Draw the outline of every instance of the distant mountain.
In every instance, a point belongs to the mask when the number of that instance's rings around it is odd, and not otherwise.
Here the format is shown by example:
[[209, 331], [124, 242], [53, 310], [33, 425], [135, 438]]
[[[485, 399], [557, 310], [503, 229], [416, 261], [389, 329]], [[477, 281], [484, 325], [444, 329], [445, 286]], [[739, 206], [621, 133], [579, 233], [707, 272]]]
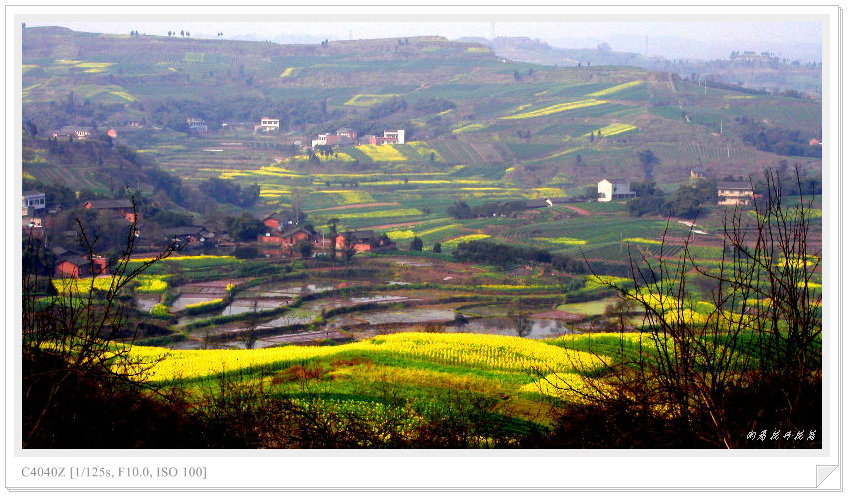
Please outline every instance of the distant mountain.
[[[814, 94], [821, 94], [821, 65], [809, 61], [821, 61], [821, 46], [813, 43], [789, 47], [778, 44], [774, 50], [767, 51], [770, 59], [754, 63], [731, 59], [730, 53], [748, 51], [758, 54], [764, 53], [733, 41], [704, 43], [685, 39], [665, 37], [647, 39], [631, 35], [623, 35], [611, 38], [610, 43], [598, 42], [594, 48], [565, 48], [552, 46], [545, 42], [524, 37], [500, 37], [490, 40], [483, 38], [460, 38], [459, 41], [478, 43], [492, 48], [497, 55], [513, 60], [546, 65], [570, 67], [593, 65], [633, 66], [651, 70], [673, 72], [683, 77], [691, 77], [694, 73], [698, 78], [760, 90], [775, 92], [790, 90]], [[800, 55], [799, 60], [786, 58], [780, 55], [781, 47], [786, 52]], [[612, 47], [633, 47], [634, 51], [615, 51]], [[654, 55], [647, 56], [637, 52], [637, 48], [643, 52], [647, 49]], [[571, 40], [571, 42], [585, 44], [592, 40]]]
[[514, 60], [549, 65], [569, 67], [592, 65], [618, 65], [642, 67], [649, 67], [652, 63], [653, 59], [634, 52], [614, 52], [609, 45], [601, 42], [594, 48], [561, 48], [553, 47], [545, 42], [524, 37], [499, 37], [492, 40], [481, 38], [461, 38], [457, 41], [478, 43], [492, 48], [497, 55]]

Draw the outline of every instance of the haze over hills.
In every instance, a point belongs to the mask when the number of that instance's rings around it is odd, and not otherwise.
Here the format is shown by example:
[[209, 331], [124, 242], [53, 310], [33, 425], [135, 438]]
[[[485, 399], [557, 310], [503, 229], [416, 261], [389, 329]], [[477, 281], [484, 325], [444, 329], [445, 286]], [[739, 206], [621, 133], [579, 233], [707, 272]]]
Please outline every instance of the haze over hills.
[[[821, 46], [817, 44], [799, 44], [799, 50], [791, 52], [801, 56], [789, 59], [778, 50], [758, 51], [744, 43], [727, 41], [715, 46], [726, 50], [717, 55], [718, 48], [706, 49], [701, 43], [677, 38], [653, 38], [651, 42], [651, 56], [645, 55], [648, 39], [639, 40], [633, 36], [621, 36], [613, 38], [613, 44], [600, 40], [594, 45], [588, 45], [589, 40], [571, 40], [554, 46], [540, 40], [521, 37], [487, 39], [483, 38], [461, 38], [460, 41], [479, 43], [492, 48], [498, 55], [514, 60], [549, 65], [571, 67], [590, 64], [601, 65], [629, 65], [656, 71], [669, 71], [684, 77], [696, 74], [698, 78], [736, 85], [758, 90], [776, 92], [792, 90], [813, 94], [821, 94]], [[613, 47], [629, 47], [626, 51], [617, 50]]]

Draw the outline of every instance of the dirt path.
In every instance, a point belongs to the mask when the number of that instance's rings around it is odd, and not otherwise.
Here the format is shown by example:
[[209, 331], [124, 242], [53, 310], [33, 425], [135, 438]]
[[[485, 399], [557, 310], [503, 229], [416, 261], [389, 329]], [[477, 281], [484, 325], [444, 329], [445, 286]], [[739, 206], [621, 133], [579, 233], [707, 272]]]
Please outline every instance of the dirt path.
[[367, 203], [351, 204], [320, 209], [309, 210], [305, 211], [309, 213], [314, 212], [318, 212], [338, 210], [357, 208], [368, 207], [396, 206], [401, 205], [397, 202], [375, 202], [373, 203]]
[[563, 205], [561, 207], [565, 208], [584, 216], [590, 216], [593, 214], [589, 211], [578, 207], [573, 206]]

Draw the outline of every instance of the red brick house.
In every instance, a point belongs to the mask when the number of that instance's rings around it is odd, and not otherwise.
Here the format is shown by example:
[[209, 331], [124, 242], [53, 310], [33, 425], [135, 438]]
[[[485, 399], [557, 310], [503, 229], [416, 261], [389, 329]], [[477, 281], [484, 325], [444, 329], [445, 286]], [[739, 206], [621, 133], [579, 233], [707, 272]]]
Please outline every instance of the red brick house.
[[329, 244], [329, 240], [324, 239], [319, 233], [302, 227], [294, 227], [281, 233], [264, 235], [260, 235], [257, 240], [260, 244], [278, 246], [287, 250], [287, 254], [292, 254], [293, 247], [302, 240], [306, 240], [320, 248], [325, 248]]
[[271, 230], [280, 231], [282, 230], [281, 226], [282, 226], [287, 222], [276, 212], [262, 219], [262, 223]]
[[359, 231], [351, 231], [337, 234], [335, 238], [335, 244], [336, 250], [343, 250], [348, 247], [352, 248], [356, 253], [381, 250], [390, 250], [396, 248], [396, 244], [390, 240], [380, 236], [375, 232], [371, 230], [363, 230]]
[[106, 258], [101, 256], [93, 256], [90, 261], [87, 256], [70, 255], [59, 258], [56, 263], [54, 273], [57, 278], [77, 278], [108, 273], [107, 262]]
[[130, 223], [136, 222], [138, 219], [138, 215], [134, 210], [132, 201], [128, 199], [107, 199], [103, 200], [89, 200], [84, 203], [84, 208], [89, 209], [100, 210], [112, 212], [117, 217], [123, 217]]

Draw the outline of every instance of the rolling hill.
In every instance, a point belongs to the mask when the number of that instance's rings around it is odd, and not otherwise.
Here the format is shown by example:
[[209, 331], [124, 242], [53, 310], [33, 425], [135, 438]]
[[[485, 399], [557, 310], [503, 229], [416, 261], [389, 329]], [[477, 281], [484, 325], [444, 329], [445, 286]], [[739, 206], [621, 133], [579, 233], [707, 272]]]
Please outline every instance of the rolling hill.
[[[435, 37], [336, 41], [313, 45], [282, 45], [260, 42], [82, 33], [62, 28], [26, 28], [23, 39], [23, 81], [24, 117], [46, 131], [64, 124], [94, 123], [105, 130], [131, 120], [143, 123], [143, 130], [120, 136], [188, 181], [221, 174], [252, 179], [253, 172], [287, 158], [287, 166], [309, 167], [291, 144], [299, 136], [306, 144], [314, 134], [349, 125], [361, 134], [402, 127], [417, 146], [400, 146], [383, 157], [360, 148], [343, 147], [321, 165], [321, 172], [341, 174], [374, 170], [398, 174], [439, 173], [493, 187], [550, 187], [581, 190], [606, 175], [641, 181], [644, 177], [636, 152], [650, 148], [660, 160], [653, 172], [657, 181], [668, 186], [684, 181], [693, 167], [718, 176], [753, 174], [787, 159], [743, 139], [751, 124], [795, 132], [798, 142], [821, 137], [821, 103], [815, 100], [753, 94], [734, 88], [704, 88], [672, 74], [622, 66], [560, 68], [513, 61], [499, 57], [487, 46]], [[253, 124], [269, 112], [282, 117], [282, 135], [260, 136], [252, 133]], [[211, 132], [201, 139], [185, 135], [187, 117], [206, 118]], [[791, 161], [819, 169], [820, 159], [792, 157]], [[89, 105], [85, 120], [76, 107]]]

